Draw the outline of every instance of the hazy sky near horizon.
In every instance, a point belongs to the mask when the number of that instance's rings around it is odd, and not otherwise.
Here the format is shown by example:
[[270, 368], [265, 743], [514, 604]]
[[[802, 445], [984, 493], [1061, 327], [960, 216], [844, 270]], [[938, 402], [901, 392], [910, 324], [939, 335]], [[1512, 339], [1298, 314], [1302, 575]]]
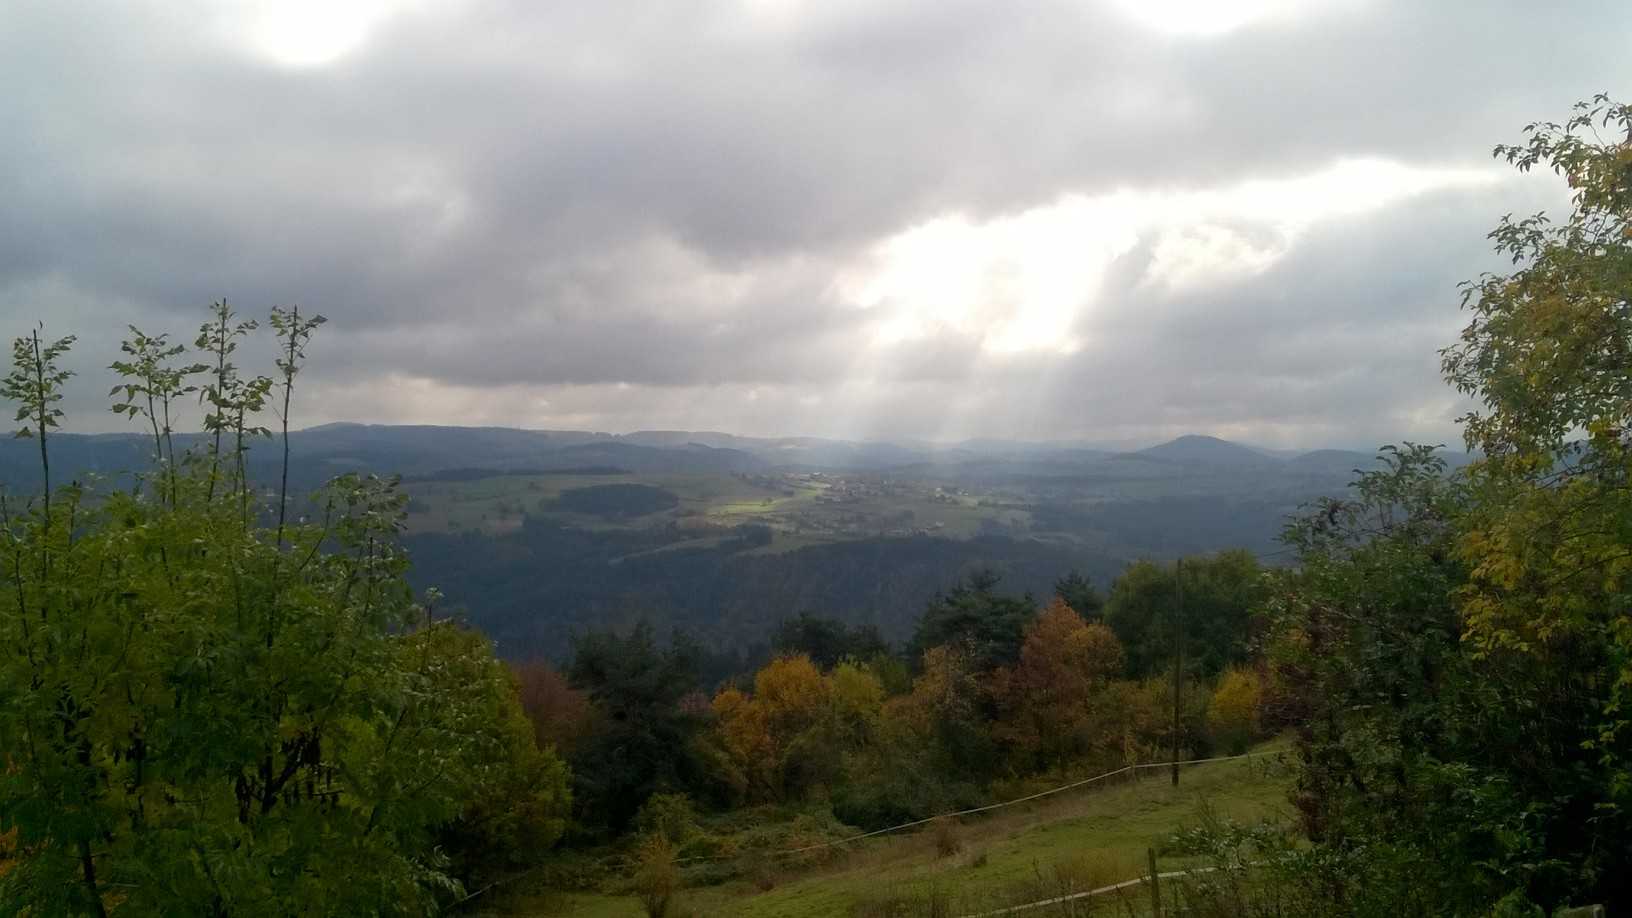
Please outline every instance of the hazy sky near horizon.
[[[1599, 90], [1632, 97], [1632, 4], [1385, 0], [1128, 0], [976, 3], [963, 0], [595, 0], [158, 0], [97, 3], [10, 0], [0, 14], [0, 332], [11, 338], [42, 318], [50, 335], [78, 334], [70, 428], [123, 430], [101, 399], [126, 324], [191, 339], [209, 301], [224, 296], [251, 315], [288, 302], [328, 315], [297, 397], [297, 426], [336, 420], [624, 430], [659, 428], [862, 437], [1150, 440], [1192, 431], [1281, 446], [1366, 446], [1403, 439], [1455, 442], [1462, 403], [1439, 381], [1437, 352], [1462, 326], [1456, 283], [1502, 265], [1483, 236], [1501, 216], [1567, 204], [1556, 176], [1520, 176], [1488, 153]], [[271, 345], [263, 340], [243, 358], [270, 371]]]

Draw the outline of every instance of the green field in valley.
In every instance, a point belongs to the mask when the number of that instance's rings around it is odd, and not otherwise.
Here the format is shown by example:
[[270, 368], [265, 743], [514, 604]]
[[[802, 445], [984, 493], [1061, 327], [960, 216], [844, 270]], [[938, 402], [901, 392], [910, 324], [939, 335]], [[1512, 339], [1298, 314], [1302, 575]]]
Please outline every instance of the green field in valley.
[[[519, 529], [525, 516], [540, 517], [581, 529], [670, 528], [696, 537], [678, 544], [702, 547], [743, 524], [762, 524], [774, 531], [773, 543], [755, 550], [764, 553], [856, 538], [919, 534], [969, 539], [987, 527], [1024, 527], [1030, 514], [1007, 504], [1013, 496], [977, 494], [920, 480], [878, 476], [780, 472], [765, 475], [678, 472], [606, 474], [505, 474], [465, 481], [416, 480], [404, 485], [412, 500], [406, 524], [410, 533], [477, 531], [498, 535]], [[561, 510], [553, 505], [564, 492], [617, 484], [636, 484], [672, 493], [677, 503], [670, 509], [618, 518]]]

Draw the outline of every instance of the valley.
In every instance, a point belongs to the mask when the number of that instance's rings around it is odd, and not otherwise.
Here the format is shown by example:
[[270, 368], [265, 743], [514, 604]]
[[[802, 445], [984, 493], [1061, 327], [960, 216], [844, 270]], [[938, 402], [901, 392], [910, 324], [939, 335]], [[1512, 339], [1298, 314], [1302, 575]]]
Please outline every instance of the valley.
[[[293, 486], [312, 492], [338, 473], [400, 475], [407, 500], [403, 539], [414, 561], [408, 576], [417, 589], [439, 588], [447, 610], [484, 630], [508, 659], [566, 658], [575, 633], [648, 621], [665, 634], [678, 628], [721, 652], [720, 672], [765, 656], [771, 628], [802, 611], [878, 627], [887, 640], [903, 641], [923, 604], [976, 569], [993, 569], [1013, 591], [1048, 596], [1056, 579], [1074, 570], [1105, 586], [1130, 562], [1244, 547], [1272, 566], [1285, 555], [1278, 538], [1287, 516], [1319, 497], [1341, 494], [1356, 471], [1376, 462], [1364, 451], [1323, 450], [1287, 455], [1205, 436], [1186, 436], [1138, 450], [1113, 450], [1089, 444], [985, 440], [951, 444], [860, 442], [811, 438], [753, 438], [706, 432], [603, 433], [482, 428], [332, 424], [289, 433]], [[62, 468], [117, 485], [145, 461], [145, 441], [133, 435], [62, 435], [53, 440]], [[33, 456], [26, 441], [0, 442], [0, 476], [17, 491], [29, 488]], [[253, 442], [247, 469], [258, 481], [275, 484], [280, 450], [276, 437]], [[178, 447], [198, 447], [198, 435], [182, 435]], [[1467, 461], [1463, 453], [1443, 452], [1452, 466]]]

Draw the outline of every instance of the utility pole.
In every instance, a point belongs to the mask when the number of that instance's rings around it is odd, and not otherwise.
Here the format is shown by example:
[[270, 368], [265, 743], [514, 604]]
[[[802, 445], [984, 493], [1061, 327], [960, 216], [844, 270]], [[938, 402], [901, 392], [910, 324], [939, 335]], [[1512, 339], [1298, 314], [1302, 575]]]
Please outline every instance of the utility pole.
[[1172, 786], [1177, 787], [1179, 782], [1180, 739], [1181, 729], [1181, 700], [1184, 644], [1182, 557], [1175, 564], [1175, 644], [1173, 656], [1173, 711], [1171, 780]]

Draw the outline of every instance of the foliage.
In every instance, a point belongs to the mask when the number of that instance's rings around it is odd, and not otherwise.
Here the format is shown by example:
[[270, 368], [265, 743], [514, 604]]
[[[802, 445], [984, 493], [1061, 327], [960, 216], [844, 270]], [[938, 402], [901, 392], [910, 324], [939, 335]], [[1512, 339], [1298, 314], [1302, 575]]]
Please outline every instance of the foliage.
[[1632, 472], [1632, 386], [1632, 108], [1601, 95], [1579, 104], [1566, 122], [1528, 125], [1524, 144], [1498, 146], [1494, 154], [1524, 171], [1546, 167], [1564, 178], [1573, 193], [1569, 217], [1556, 225], [1544, 215], [1502, 220], [1489, 237], [1517, 266], [1512, 274], [1484, 276], [1464, 288], [1464, 306], [1473, 314], [1457, 345], [1443, 352], [1446, 379], [1481, 406], [1465, 418], [1465, 436], [1487, 456], [1470, 471], [1473, 500], [1455, 548], [1469, 574], [1458, 594], [1465, 637], [1481, 667], [1515, 671], [1524, 681], [1523, 702], [1541, 707], [1557, 704], [1532, 740], [1534, 767], [1502, 777], [1525, 802], [1525, 834], [1543, 853], [1541, 865], [1523, 876], [1542, 902], [1565, 878], [1632, 896], [1628, 878], [1614, 865], [1632, 858], [1626, 839], [1632, 804], [1632, 738], [1626, 706], [1632, 699], [1632, 563], [1632, 509], [1626, 484]]
[[[1414, 770], [1422, 745], [1443, 734], [1441, 695], [1468, 676], [1458, 656], [1456, 617], [1450, 598], [1461, 572], [1448, 550], [1460, 494], [1431, 447], [1384, 451], [1385, 469], [1358, 477], [1351, 498], [1327, 500], [1287, 527], [1286, 540], [1299, 551], [1301, 569], [1283, 576], [1269, 610], [1277, 635], [1272, 652], [1273, 686], [1266, 701], [1281, 721], [1299, 724], [1305, 762], [1296, 799], [1306, 833], [1316, 841], [1341, 846], [1353, 835], [1381, 830], [1352, 818], [1367, 803], [1394, 802], [1370, 810], [1370, 818], [1380, 818], [1391, 808], [1416, 806], [1420, 774]], [[1392, 818], [1406, 820], [1409, 811], [1395, 808]]]
[[703, 767], [693, 743], [704, 722], [704, 712], [687, 708], [681, 703], [696, 687], [695, 652], [687, 642], [675, 641], [660, 649], [649, 626], [642, 623], [623, 635], [610, 631], [591, 632], [577, 638], [568, 677], [573, 687], [586, 693], [597, 708], [602, 728], [584, 741], [571, 761], [583, 822], [618, 831], [629, 825], [642, 804], [655, 791], [683, 791], [704, 784]]
[[847, 660], [839, 663], [827, 675], [828, 690], [833, 708], [833, 714], [845, 736], [855, 742], [863, 741], [880, 716], [887, 692], [883, 683], [873, 670]]
[[572, 687], [564, 674], [544, 661], [534, 660], [510, 667], [517, 682], [520, 703], [533, 729], [537, 744], [541, 747], [552, 747], [563, 757], [569, 759], [579, 751], [581, 744], [599, 729], [599, 714], [586, 694]]
[[1007, 596], [997, 593], [1000, 576], [993, 570], [980, 570], [972, 573], [948, 592], [936, 597], [922, 613], [913, 640], [913, 646], [920, 654], [939, 646], [956, 644], [966, 649], [971, 664], [978, 670], [984, 671], [1014, 663], [1019, 654], [1025, 627], [1036, 614], [1035, 603], [1028, 597]]
[[1348, 845], [1306, 846], [1280, 826], [1266, 822], [1242, 825], [1204, 810], [1201, 825], [1179, 831], [1166, 845], [1171, 852], [1201, 859], [1210, 869], [1164, 885], [1186, 914], [1209, 918], [1321, 918], [1336, 914], [1365, 918], [1423, 918], [1444, 913], [1435, 910], [1432, 891], [1435, 866], [1431, 862], [1402, 860], [1390, 849]]
[[874, 736], [884, 696], [883, 687], [869, 671], [847, 661], [824, 675], [806, 655], [775, 658], [755, 675], [752, 695], [727, 687], [712, 702], [716, 737], [732, 763], [740, 793], [756, 801], [795, 799], [804, 793], [838, 781], [845, 753], [866, 746]]
[[[1463, 593], [1468, 638], [1485, 654], [1511, 651], [1613, 680], [1593, 742], [1607, 767], [1627, 768], [1627, 702], [1632, 699], [1632, 620], [1625, 611], [1632, 596], [1632, 505], [1625, 482], [1632, 473], [1632, 394], [1632, 165], [1632, 107], [1601, 96], [1580, 104], [1567, 122], [1529, 125], [1524, 145], [1498, 147], [1495, 154], [1524, 171], [1545, 166], [1563, 177], [1573, 191], [1569, 219], [1555, 226], [1544, 215], [1504, 220], [1489, 236], [1520, 268], [1506, 276], [1488, 275], [1464, 287], [1464, 305], [1474, 314], [1458, 345], [1443, 352], [1446, 378], [1482, 405], [1465, 418], [1467, 440], [1488, 456], [1474, 471], [1479, 500], [1458, 550], [1470, 565], [1470, 581]], [[1632, 782], [1622, 782], [1614, 806], [1632, 805]], [[1622, 137], [1605, 141], [1597, 129], [1611, 129]], [[1603, 656], [1580, 655], [1582, 647], [1596, 648]]]
[[1123, 694], [1112, 685], [1124, 667], [1122, 648], [1114, 633], [1103, 624], [1087, 624], [1075, 610], [1057, 597], [1028, 627], [1016, 667], [995, 672], [990, 687], [999, 712], [995, 735], [1028, 758], [1029, 771], [1120, 750], [1125, 731]]
[[[472, 711], [493, 719], [493, 727], [472, 759], [477, 780], [469, 782], [456, 818], [437, 834], [461, 876], [490, 876], [500, 870], [525, 863], [550, 847], [564, 832], [571, 802], [569, 770], [552, 748], [538, 744], [533, 726], [519, 700], [517, 683], [507, 668], [494, 659], [488, 642], [474, 632], [453, 623], [437, 623], [416, 636], [428, 644], [429, 658], [438, 660], [453, 684], [441, 684], [431, 696], [435, 704], [447, 704], [443, 717], [469, 717]], [[429, 775], [439, 764], [431, 760], [422, 775]], [[455, 721], [444, 729], [457, 730]]]
[[640, 847], [638, 867], [634, 879], [634, 888], [647, 918], [666, 918], [671, 915], [681, 883], [673, 845], [664, 834], [648, 835]]
[[868, 624], [848, 625], [839, 620], [801, 612], [793, 618], [783, 621], [773, 633], [771, 642], [773, 650], [782, 655], [805, 654], [819, 667], [827, 670], [846, 658], [864, 661], [888, 654], [890, 649], [875, 625]]
[[[1443, 351], [1446, 379], [1462, 392], [1477, 397], [1483, 406], [1465, 417], [1467, 441], [1493, 459], [1550, 457], [1565, 440], [1586, 433], [1595, 449], [1612, 445], [1632, 419], [1632, 402], [1622, 384], [1632, 355], [1632, 317], [1625, 308], [1632, 274], [1632, 107], [1600, 96], [1580, 104], [1567, 122], [1528, 124], [1524, 144], [1496, 146], [1495, 155], [1526, 172], [1539, 166], [1561, 175], [1572, 190], [1572, 210], [1563, 224], [1554, 224], [1544, 213], [1521, 218], [1504, 217], [1488, 238], [1520, 268], [1510, 275], [1486, 275], [1463, 286], [1463, 303], [1474, 314], [1457, 345]], [[1621, 137], [1603, 140], [1598, 127], [1614, 129]]]
[[677, 848], [681, 848], [699, 832], [696, 809], [688, 795], [676, 793], [659, 793], [651, 796], [642, 806], [635, 820], [635, 827], [644, 836], [662, 836]]
[[[1253, 612], [1266, 596], [1266, 579], [1253, 554], [1231, 549], [1209, 557], [1184, 558], [1181, 569], [1146, 560], [1132, 563], [1117, 580], [1105, 605], [1105, 620], [1121, 642], [1126, 654], [1128, 675], [1137, 679], [1167, 670], [1181, 634], [1187, 670], [1211, 677], [1228, 665], [1245, 661], [1249, 655]], [[1176, 621], [1175, 613], [1182, 609], [1181, 617]]]
[[1057, 598], [1075, 611], [1087, 621], [1096, 621], [1101, 618], [1105, 599], [1087, 576], [1074, 568], [1054, 583], [1054, 593]]
[[1222, 674], [1210, 700], [1207, 716], [1209, 731], [1227, 754], [1239, 754], [1245, 752], [1248, 745], [1262, 735], [1262, 727], [1259, 715], [1260, 691], [1259, 678], [1255, 672], [1241, 668], [1230, 668]]
[[[136, 333], [120, 365], [124, 411], [148, 418], [160, 462], [136, 489], [100, 492], [76, 481], [26, 501], [0, 500], [4, 528], [0, 567], [9, 597], [0, 618], [0, 741], [9, 763], [0, 776], [0, 832], [15, 834], [16, 864], [0, 878], [0, 912], [30, 914], [423, 914], [459, 890], [467, 855], [520, 839], [545, 847], [559, 834], [567, 801], [565, 772], [553, 755], [536, 749], [509, 678], [485, 640], [451, 622], [435, 622], [403, 581], [408, 559], [396, 545], [402, 500], [393, 482], [350, 476], [335, 480], [318, 498], [318, 523], [287, 522], [281, 534], [262, 525], [241, 465], [213, 446], [201, 457], [174, 453], [165, 406], [193, 388], [187, 380], [198, 368], [170, 365], [182, 352], [166, 338]], [[15, 343], [16, 364], [0, 392], [20, 402], [46, 470], [70, 338], [46, 346], [35, 333]], [[251, 435], [251, 404], [228, 405], [221, 430], [235, 445]]]
[[[1284, 575], [1270, 612], [1276, 633], [1263, 709], [1274, 719], [1299, 723], [1304, 762], [1295, 799], [1307, 834], [1331, 854], [1361, 850], [1393, 872], [1390, 890], [1406, 914], [1478, 914], [1514, 891], [1548, 904], [1620, 881], [1607, 867], [1626, 858], [1625, 823], [1613, 806], [1614, 773], [1593, 767], [1598, 755], [1588, 750], [1608, 680], [1598, 681], [1603, 651], [1583, 642], [1548, 655], [1486, 650], [1462, 638], [1468, 619], [1456, 601], [1468, 584], [1465, 528], [1485, 512], [1486, 488], [1448, 479], [1430, 447], [1385, 451], [1385, 469], [1358, 478], [1352, 499], [1327, 501], [1288, 528], [1287, 539], [1300, 552], [1301, 569]], [[1401, 865], [1430, 860], [1438, 867], [1432, 875], [1413, 875]]]

